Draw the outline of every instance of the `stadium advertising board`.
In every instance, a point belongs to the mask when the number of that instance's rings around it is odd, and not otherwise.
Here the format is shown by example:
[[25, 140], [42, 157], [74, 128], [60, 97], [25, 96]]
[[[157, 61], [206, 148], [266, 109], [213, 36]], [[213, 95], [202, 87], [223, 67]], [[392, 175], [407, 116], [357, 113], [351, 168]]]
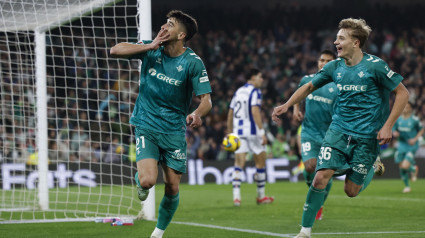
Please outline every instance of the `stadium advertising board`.
[[[58, 164], [49, 164], [48, 181], [49, 188], [59, 187], [60, 188], [77, 185], [91, 187], [114, 184], [114, 185], [133, 184], [134, 173], [136, 172], [136, 168], [135, 164], [128, 163], [124, 166], [117, 164], [60, 163]], [[202, 185], [206, 183], [227, 184], [231, 184], [231, 176], [233, 169], [233, 161], [216, 161], [188, 160], [188, 173], [182, 177], [182, 183], [187, 183], [193, 185]], [[35, 166], [29, 166], [23, 163], [16, 164], [10, 163], [5, 163], [1, 165], [1, 185], [3, 190], [9, 190], [13, 188], [25, 187], [28, 189], [34, 189], [38, 180], [38, 173]], [[277, 159], [269, 159], [266, 161], [267, 183], [274, 183], [278, 181], [290, 181], [295, 182], [303, 179], [301, 174], [293, 175], [292, 170], [298, 166], [298, 161], [293, 161], [283, 158]], [[386, 168], [385, 174], [381, 177], [374, 178], [399, 178], [399, 173], [397, 165], [393, 163], [393, 159], [384, 160]], [[249, 183], [254, 183], [253, 176], [256, 170], [252, 161], [249, 161], [243, 172], [243, 181]], [[425, 167], [425, 159], [417, 160], [419, 167]], [[161, 170], [158, 176], [158, 183], [163, 183]], [[418, 177], [425, 177], [422, 172]]]

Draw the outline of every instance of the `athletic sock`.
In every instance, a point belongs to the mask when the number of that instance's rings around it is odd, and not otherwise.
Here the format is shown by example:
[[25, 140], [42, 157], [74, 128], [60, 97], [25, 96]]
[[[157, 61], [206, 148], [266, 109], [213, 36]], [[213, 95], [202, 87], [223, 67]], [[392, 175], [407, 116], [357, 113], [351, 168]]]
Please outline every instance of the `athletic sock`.
[[405, 187], [410, 187], [409, 184], [409, 175], [408, 170], [405, 169], [401, 169], [400, 167], [400, 172], [401, 178], [405, 185]]
[[172, 196], [164, 195], [164, 196], [160, 204], [159, 209], [158, 219], [156, 227], [162, 230], [165, 230], [171, 221], [175, 212], [177, 209], [179, 202], [179, 193], [175, 194], [177, 195], [170, 195]]
[[409, 172], [414, 174], [416, 171], [416, 166], [412, 164], [411, 164], [409, 168]]
[[234, 166], [234, 171], [232, 175], [232, 179], [233, 193], [233, 198], [234, 200], [237, 199], [241, 200], [240, 190], [241, 182], [241, 176], [242, 168]]
[[311, 173], [307, 172], [304, 168], [303, 174], [305, 181], [308, 187], [310, 187], [313, 181], [314, 177], [316, 173], [315, 172]]
[[333, 179], [331, 178], [328, 183], [328, 184], [325, 189], [325, 193], [324, 200], [322, 205], [322, 207], [325, 202], [328, 196], [331, 189], [333, 183]]
[[313, 226], [315, 219], [317, 213], [321, 207], [323, 203], [325, 194], [325, 189], [318, 189], [311, 186], [308, 192], [304, 206], [304, 209], [302, 219], [302, 227], [308, 228]]
[[372, 181], [374, 174], [375, 173], [373, 168], [372, 168], [367, 175], [361, 188], [359, 192], [359, 193], [366, 189], [366, 188], [370, 183]]
[[265, 168], [257, 168], [257, 172], [255, 176], [255, 181], [257, 185], [257, 197], [261, 199], [261, 198], [265, 197], [265, 187], [266, 179]]

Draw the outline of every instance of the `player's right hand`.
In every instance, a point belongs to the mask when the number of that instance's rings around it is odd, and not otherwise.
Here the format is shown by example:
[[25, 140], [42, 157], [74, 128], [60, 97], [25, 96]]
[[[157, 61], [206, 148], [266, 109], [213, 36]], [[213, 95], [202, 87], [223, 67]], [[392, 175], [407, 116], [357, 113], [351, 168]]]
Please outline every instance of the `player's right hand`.
[[154, 40], [153, 40], [151, 44], [153, 49], [154, 50], [158, 49], [161, 45], [169, 39], [170, 35], [166, 29], [161, 29], [158, 33]]
[[294, 112], [293, 116], [296, 120], [301, 121], [303, 120], [304, 116], [302, 112], [298, 110], [294, 110]]
[[275, 122], [281, 121], [280, 120], [279, 116], [287, 112], [288, 110], [288, 106], [285, 104], [282, 105], [274, 108], [272, 115], [272, 120]]

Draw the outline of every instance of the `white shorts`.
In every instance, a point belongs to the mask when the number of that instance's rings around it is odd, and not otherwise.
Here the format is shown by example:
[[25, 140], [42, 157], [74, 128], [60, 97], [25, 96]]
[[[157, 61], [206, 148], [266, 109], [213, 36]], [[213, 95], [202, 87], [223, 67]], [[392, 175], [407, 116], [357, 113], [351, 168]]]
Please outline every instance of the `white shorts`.
[[257, 155], [265, 151], [265, 145], [262, 145], [262, 136], [250, 136], [246, 137], [240, 137], [241, 142], [241, 146], [235, 151], [236, 154], [240, 153], [244, 153], [251, 152]]

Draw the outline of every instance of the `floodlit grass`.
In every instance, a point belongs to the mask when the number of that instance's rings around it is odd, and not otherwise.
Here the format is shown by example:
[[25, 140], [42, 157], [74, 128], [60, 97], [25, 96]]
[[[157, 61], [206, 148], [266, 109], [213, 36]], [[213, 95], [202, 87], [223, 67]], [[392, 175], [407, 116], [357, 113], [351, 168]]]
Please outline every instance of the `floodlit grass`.
[[[276, 201], [272, 204], [259, 206], [255, 203], [256, 189], [254, 184], [242, 184], [242, 202], [241, 207], [233, 207], [231, 185], [221, 185], [209, 184], [201, 186], [181, 185], [180, 200], [180, 205], [171, 224], [163, 237], [290, 237], [299, 232], [303, 206], [307, 190], [305, 183], [278, 182], [274, 184], [267, 184], [266, 193], [275, 197]], [[343, 191], [343, 182], [335, 181], [331, 192], [325, 205], [323, 220], [315, 222], [312, 237], [425, 237], [425, 180], [421, 179], [412, 184], [412, 192], [408, 194], [401, 193], [403, 186], [401, 180], [374, 180], [366, 190], [356, 198], [348, 198]], [[131, 237], [148, 237], [156, 225], [153, 221], [135, 221], [134, 226], [113, 227], [108, 224], [101, 224], [92, 222], [43, 223], [19, 224], [0, 224], [0, 237]], [[163, 195], [163, 185], [157, 185], [156, 190], [157, 207]], [[0, 217], [4, 219], [9, 217], [3, 211]], [[87, 209], [99, 209], [94, 205], [89, 205]], [[133, 193], [132, 197], [137, 199], [133, 189], [127, 189]], [[99, 203], [104, 203], [101, 195]], [[129, 202], [118, 199], [117, 202]]]

